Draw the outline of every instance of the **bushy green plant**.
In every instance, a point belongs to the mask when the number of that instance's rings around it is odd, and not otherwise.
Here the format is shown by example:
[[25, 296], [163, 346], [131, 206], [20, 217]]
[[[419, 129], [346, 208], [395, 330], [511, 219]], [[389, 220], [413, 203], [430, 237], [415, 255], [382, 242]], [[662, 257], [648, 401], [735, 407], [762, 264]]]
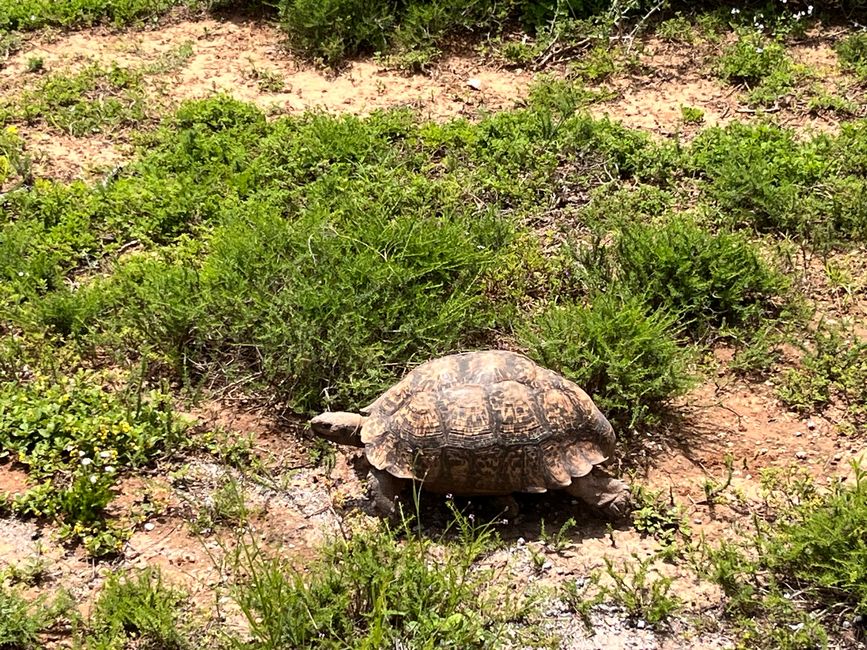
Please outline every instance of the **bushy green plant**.
[[587, 391], [607, 417], [620, 426], [629, 427], [645, 423], [653, 419], [667, 401], [684, 391], [690, 384], [690, 376], [687, 368], [689, 353], [679, 346], [673, 335], [675, 318], [662, 311], [651, 312], [641, 295], [621, 295], [614, 293], [598, 293], [589, 305], [571, 304], [550, 306], [519, 327], [519, 335], [530, 356], [543, 365], [562, 373]]
[[287, 0], [280, 5], [280, 15], [290, 41], [296, 48], [312, 57], [319, 58], [327, 65], [333, 65], [349, 57], [365, 52], [381, 51], [385, 48], [388, 36], [394, 24], [396, 6], [391, 2], [380, 0], [368, 2], [361, 0]]
[[867, 211], [863, 200], [867, 186], [857, 170], [864, 169], [867, 136], [860, 122], [846, 129], [836, 138], [822, 135], [800, 142], [791, 131], [769, 124], [747, 125], [735, 123], [724, 128], [707, 128], [694, 140], [685, 166], [708, 180], [707, 194], [720, 209], [726, 221], [733, 225], [747, 224], [761, 231], [782, 233], [823, 246], [833, 245], [843, 240], [858, 240], [867, 236]]
[[580, 271], [589, 286], [601, 290], [613, 279], [629, 288], [629, 292], [644, 296], [650, 309], [667, 311], [675, 316], [684, 330], [696, 339], [725, 328], [753, 328], [764, 319], [777, 314], [788, 284], [786, 278], [763, 260], [758, 251], [742, 234], [721, 232], [714, 234], [689, 217], [672, 217], [661, 224], [647, 223], [626, 223], [621, 227], [615, 243], [610, 247], [597, 242], [579, 249]]
[[13, 649], [28, 650], [40, 647], [40, 634], [53, 623], [55, 617], [42, 598], [34, 602], [29, 602], [19, 593], [0, 582], [0, 647]]
[[856, 463], [853, 467], [854, 482], [836, 483], [830, 490], [822, 491], [804, 472], [778, 471], [764, 475], [762, 483], [766, 501], [773, 507], [774, 527], [756, 519], [756, 528], [746, 532], [741, 540], [703, 548], [703, 567], [709, 577], [720, 584], [727, 598], [726, 611], [740, 630], [740, 637], [747, 648], [787, 648], [824, 647], [838, 617], [830, 619], [822, 614], [830, 606], [863, 614], [867, 609], [867, 554], [862, 532], [867, 521], [867, 474]]

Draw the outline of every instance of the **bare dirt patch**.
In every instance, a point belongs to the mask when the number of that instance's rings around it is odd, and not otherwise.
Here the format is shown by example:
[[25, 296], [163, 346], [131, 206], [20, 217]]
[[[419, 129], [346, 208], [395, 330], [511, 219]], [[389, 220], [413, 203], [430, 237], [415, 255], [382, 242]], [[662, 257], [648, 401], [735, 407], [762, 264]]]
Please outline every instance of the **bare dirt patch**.
[[34, 175], [68, 182], [74, 180], [93, 180], [103, 176], [132, 157], [132, 147], [115, 136], [97, 134], [87, 137], [74, 137], [50, 129], [26, 126], [19, 129], [19, 133], [26, 144], [28, 153], [32, 158]]
[[[483, 64], [469, 56], [450, 56], [433, 66], [427, 75], [408, 75], [386, 68], [371, 60], [354, 61], [336, 75], [312, 66], [289, 54], [282, 46], [283, 36], [277, 28], [260, 22], [206, 20], [182, 21], [156, 31], [143, 30], [118, 34], [105, 30], [73, 33], [46, 41], [32, 41], [22, 51], [11, 57], [0, 74], [0, 89], [16, 87], [35, 77], [26, 74], [27, 61], [34, 57], [42, 58], [47, 70], [76, 69], [93, 62], [138, 67], [162, 63], [175, 69], [152, 75], [154, 87], [162, 86], [173, 102], [225, 92], [243, 100], [282, 112], [297, 112], [319, 108], [331, 111], [362, 113], [398, 106], [413, 106], [430, 118], [445, 118], [460, 115], [473, 115], [480, 109], [494, 111], [513, 106], [516, 100], [524, 96], [532, 77], [530, 73], [505, 70]], [[165, 59], [186, 43], [193, 49], [190, 56], [171, 64]], [[478, 91], [466, 84], [471, 77], [480, 80]]]

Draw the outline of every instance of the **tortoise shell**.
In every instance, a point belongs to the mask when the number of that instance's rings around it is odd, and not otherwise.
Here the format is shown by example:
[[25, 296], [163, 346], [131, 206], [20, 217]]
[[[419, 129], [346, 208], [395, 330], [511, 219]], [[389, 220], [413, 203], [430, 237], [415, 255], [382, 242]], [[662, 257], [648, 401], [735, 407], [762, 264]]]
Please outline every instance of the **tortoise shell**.
[[553, 371], [539, 366], [523, 355], [505, 351], [482, 351], [447, 356], [421, 364], [364, 410], [367, 418], [361, 432], [367, 458], [375, 467], [398, 477], [419, 480], [427, 491], [465, 495], [498, 495], [516, 492], [539, 492], [566, 487], [614, 454], [615, 435], [609, 423], [582, 388]]

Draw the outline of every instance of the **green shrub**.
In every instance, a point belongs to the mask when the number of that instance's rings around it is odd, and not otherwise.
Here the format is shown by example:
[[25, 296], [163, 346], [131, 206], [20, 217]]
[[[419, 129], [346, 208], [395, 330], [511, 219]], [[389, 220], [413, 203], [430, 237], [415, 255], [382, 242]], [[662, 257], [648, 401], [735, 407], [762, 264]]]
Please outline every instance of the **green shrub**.
[[783, 275], [763, 261], [758, 251], [742, 234], [724, 232], [715, 234], [689, 217], [673, 217], [659, 225], [651, 223], [627, 223], [621, 227], [614, 244], [608, 247], [598, 241], [579, 250], [580, 273], [587, 286], [602, 291], [613, 280], [627, 287], [630, 293], [644, 296], [649, 309], [666, 311], [675, 317], [683, 330], [696, 339], [727, 328], [746, 330], [753, 329], [765, 319], [778, 315], [789, 282]]
[[44, 596], [31, 601], [26, 600], [20, 593], [0, 582], [0, 648], [8, 648], [12, 650], [28, 650], [43, 647], [41, 634], [49, 629], [63, 613], [66, 604], [60, 598], [49, 604]]
[[863, 534], [867, 521], [867, 472], [854, 464], [854, 481], [846, 484], [837, 483], [831, 491], [807, 502], [804, 506], [791, 508], [771, 536], [767, 564], [778, 574], [791, 577], [809, 588], [818, 590], [820, 596], [830, 597], [834, 602], [840, 596], [853, 606], [856, 612], [867, 615], [867, 541]]
[[387, 36], [393, 28], [396, 3], [380, 0], [367, 2], [363, 0], [287, 0], [280, 5], [280, 15], [290, 41], [296, 48], [312, 57], [321, 59], [326, 65], [333, 65], [357, 54], [384, 50], [387, 42]]
[[726, 611], [738, 630], [738, 636], [746, 648], [785, 648], [826, 647], [830, 632], [835, 632], [840, 615], [827, 616], [830, 607], [836, 612], [848, 610], [863, 615], [867, 610], [867, 550], [863, 533], [867, 520], [867, 475], [858, 465], [853, 465], [854, 480], [846, 483], [835, 482], [829, 491], [821, 491], [811, 478], [801, 471], [766, 471], [762, 479], [765, 502], [772, 507], [773, 527], [756, 518], [754, 529], [746, 531], [740, 540], [727, 542], [717, 547], [704, 547], [704, 569], [709, 577], [720, 584], [727, 598]]
[[676, 330], [674, 318], [661, 311], [649, 311], [645, 300], [640, 296], [599, 293], [589, 305], [571, 304], [551, 306], [518, 327], [520, 341], [533, 359], [545, 366], [560, 372], [583, 388], [610, 420], [624, 427], [631, 427], [651, 422], [667, 401], [683, 392], [691, 383], [688, 367], [689, 352], [679, 346], [672, 333]]
[[768, 124], [751, 125], [733, 124], [723, 128], [707, 128], [696, 137], [688, 156], [687, 167], [708, 180], [707, 194], [721, 210], [730, 226], [747, 224], [761, 231], [781, 233], [822, 246], [833, 245], [843, 240], [859, 240], [867, 236], [867, 210], [864, 199], [867, 186], [861, 174], [867, 160], [867, 132], [860, 122], [847, 127], [835, 138], [819, 135], [810, 140], [798, 141], [792, 131]]
[[[488, 215], [457, 211], [428, 216], [394, 210], [394, 206], [347, 186], [342, 196], [344, 215], [333, 215], [315, 210], [288, 222], [275, 201], [259, 201], [256, 210], [217, 231], [198, 277], [178, 267], [147, 268], [143, 285], [131, 281], [135, 298], [124, 306], [132, 318], [147, 320], [137, 328], [148, 337], [163, 336], [159, 347], [179, 355], [186, 337], [208, 357], [235, 360], [237, 372], [257, 372], [297, 409], [305, 411], [332, 404], [356, 407], [390, 383], [405, 365], [467, 344], [492, 322], [492, 312], [483, 299], [478, 277], [493, 263], [497, 250], [509, 237], [509, 227]], [[154, 300], [141, 301], [147, 291]], [[395, 194], [400, 185], [393, 185], [388, 191]]]

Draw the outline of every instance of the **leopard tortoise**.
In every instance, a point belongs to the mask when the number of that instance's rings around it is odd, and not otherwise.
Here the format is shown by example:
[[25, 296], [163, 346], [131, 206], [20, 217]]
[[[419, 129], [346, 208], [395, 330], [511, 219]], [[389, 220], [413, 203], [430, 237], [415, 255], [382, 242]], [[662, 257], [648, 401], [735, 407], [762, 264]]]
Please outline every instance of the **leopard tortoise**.
[[562, 488], [605, 515], [618, 519], [629, 510], [629, 490], [625, 483], [609, 476], [600, 468], [614, 453], [615, 435], [610, 424], [581, 387], [552, 371], [539, 366], [523, 355], [507, 351], [491, 350], [450, 355], [421, 364], [359, 413], [325, 412], [311, 419], [312, 432], [331, 441], [363, 448], [371, 467], [371, 486], [377, 508], [389, 517], [395, 514], [395, 501], [414, 480], [429, 492], [471, 496], [480, 495], [505, 496], [520, 492], [536, 493]]

